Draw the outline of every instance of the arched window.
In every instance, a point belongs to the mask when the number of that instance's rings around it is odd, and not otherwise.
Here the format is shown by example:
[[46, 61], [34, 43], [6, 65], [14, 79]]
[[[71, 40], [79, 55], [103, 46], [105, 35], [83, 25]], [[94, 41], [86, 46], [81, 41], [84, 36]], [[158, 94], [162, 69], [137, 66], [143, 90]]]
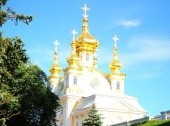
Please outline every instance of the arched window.
[[116, 84], [116, 87], [118, 91], [120, 88], [120, 81], [118, 80]]
[[63, 114], [63, 107], [61, 107], [60, 113]]
[[68, 77], [66, 77], [65, 80], [66, 86], [68, 82]]
[[73, 84], [77, 85], [77, 77], [75, 75], [73, 79]]
[[76, 126], [79, 126], [79, 119], [80, 118], [76, 117]]
[[86, 61], [89, 61], [89, 54], [86, 54]]
[[63, 126], [63, 123], [61, 122], [60, 126]]
[[76, 126], [79, 126], [78, 120], [76, 123]]

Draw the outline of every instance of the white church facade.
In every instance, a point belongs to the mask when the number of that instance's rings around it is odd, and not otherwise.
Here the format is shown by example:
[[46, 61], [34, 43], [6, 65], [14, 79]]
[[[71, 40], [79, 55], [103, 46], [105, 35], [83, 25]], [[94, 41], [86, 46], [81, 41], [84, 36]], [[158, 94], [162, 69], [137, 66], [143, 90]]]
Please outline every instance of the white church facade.
[[[128, 95], [124, 93], [124, 88], [125, 74], [121, 72], [122, 65], [119, 60], [118, 55], [118, 50], [117, 43], [118, 39], [116, 34], [113, 39], [115, 43], [113, 47], [113, 58], [112, 58], [109, 66], [111, 71], [107, 74], [105, 74], [98, 69], [97, 64], [97, 56], [96, 52], [99, 45], [99, 41], [94, 37], [90, 34], [88, 24], [88, 17], [87, 12], [88, 9], [86, 5], [82, 8], [84, 12], [83, 19], [82, 30], [78, 37], [75, 37], [76, 32], [73, 29], [73, 39], [71, 42], [71, 53], [67, 59], [68, 66], [62, 70], [58, 62], [58, 58], [57, 43], [55, 43], [54, 58], [54, 62], [50, 69], [51, 75], [47, 78], [49, 79], [52, 92], [56, 93], [60, 98], [60, 103], [62, 107], [58, 113], [57, 111], [57, 126], [82, 126], [82, 121], [86, 118], [90, 108], [91, 108], [92, 104], [95, 104], [98, 111], [102, 115], [103, 119], [103, 126], [107, 126], [118, 123], [144, 117], [147, 113], [141, 106], [138, 102], [136, 98]], [[63, 73], [61, 77], [61, 72]]]

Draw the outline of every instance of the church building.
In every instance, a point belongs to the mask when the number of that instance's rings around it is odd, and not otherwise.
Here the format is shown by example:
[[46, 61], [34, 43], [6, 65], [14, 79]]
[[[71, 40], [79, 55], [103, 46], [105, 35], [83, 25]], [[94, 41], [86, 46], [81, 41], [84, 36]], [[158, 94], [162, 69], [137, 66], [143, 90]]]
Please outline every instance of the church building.
[[55, 43], [54, 56], [54, 60], [53, 64], [50, 69], [50, 76], [48, 77], [50, 84], [51, 90], [58, 95], [60, 99], [61, 109], [57, 113], [56, 117], [58, 121], [56, 122], [58, 126], [82, 126], [82, 123], [87, 116], [92, 104], [95, 104], [98, 111], [98, 113], [102, 114], [103, 120], [103, 126], [107, 126], [122, 122], [140, 118], [145, 117], [147, 113], [141, 106], [138, 102], [136, 98], [128, 95], [124, 93], [124, 83], [126, 74], [121, 72], [122, 65], [119, 60], [118, 53], [118, 48], [117, 44], [118, 38], [116, 35], [113, 38], [114, 42], [113, 49], [113, 57], [108, 65], [110, 69], [110, 72], [106, 74], [102, 72], [98, 69], [97, 60], [97, 56], [96, 52], [99, 46], [99, 42], [89, 31], [88, 21], [88, 17], [87, 12], [90, 9], [85, 5], [81, 8], [84, 12], [82, 22], [82, 29], [80, 34], [76, 38], [76, 32], [74, 29], [72, 32], [73, 36], [73, 40], [71, 42], [71, 52], [67, 59], [68, 66], [65, 68], [61, 68], [58, 62], [58, 58], [57, 41]]

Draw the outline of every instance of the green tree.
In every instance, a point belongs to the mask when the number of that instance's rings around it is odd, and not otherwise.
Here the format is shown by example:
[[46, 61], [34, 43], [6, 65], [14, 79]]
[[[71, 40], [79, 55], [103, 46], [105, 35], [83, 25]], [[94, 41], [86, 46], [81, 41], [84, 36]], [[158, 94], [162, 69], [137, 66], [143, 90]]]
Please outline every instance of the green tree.
[[1, 28], [2, 26], [6, 21], [11, 20], [15, 22], [15, 24], [18, 24], [18, 21], [21, 21], [27, 24], [28, 24], [32, 21], [33, 17], [32, 16], [22, 15], [24, 14], [19, 14], [14, 11], [9, 7], [5, 8], [7, 9], [3, 9], [1, 8], [5, 7], [6, 4], [8, 0], [0, 0], [0, 24]]
[[98, 110], [97, 112], [96, 107], [94, 103], [92, 106], [92, 107], [89, 112], [87, 117], [82, 124], [84, 125], [82, 126], [102, 126], [103, 123], [102, 120], [101, 114], [98, 114]]
[[0, 101], [0, 115], [1, 123], [14, 126], [28, 126], [38, 126], [38, 125], [42, 126], [55, 125], [56, 120], [55, 119], [56, 110], [60, 107], [59, 102], [59, 98], [55, 94], [51, 92], [47, 85], [48, 85], [47, 77], [43, 71], [36, 66], [29, 63], [28, 58], [25, 51], [23, 42], [20, 38], [16, 38], [12, 39], [8, 38], [1, 38], [0, 45]]
[[[49, 85], [45, 74], [38, 66], [31, 64], [24, 48], [24, 44], [19, 37], [11, 38], [4, 38], [0, 33], [0, 125], [17, 126], [48, 126], [55, 125], [56, 119], [55, 121], [56, 111], [60, 106], [58, 96], [51, 92], [47, 85]], [[6, 4], [8, 0], [0, 0], [0, 24], [1, 28], [6, 21], [10, 20], [15, 21], [16, 25], [20, 21], [24, 22], [24, 23], [28, 24], [32, 21], [32, 16], [27, 16], [20, 14], [18, 14], [12, 10], [13, 9], [8, 8], [4, 11], [3, 9]]]
[[22, 39], [16, 38], [12, 39], [8, 38], [2, 38], [1, 36], [0, 41], [0, 118], [3, 122], [3, 123], [7, 120], [5, 119], [9, 119], [14, 116], [18, 114], [19, 114], [19, 112], [18, 110], [20, 106], [19, 101], [19, 97], [16, 91], [17, 91], [17, 89], [16, 85], [14, 85], [15, 80], [19, 78], [20, 77], [15, 76], [15, 70], [18, 69], [20, 64], [25, 64], [28, 62], [28, 58], [25, 53], [25, 51], [23, 48], [24, 45], [23, 44], [21, 40]]
[[59, 98], [55, 94], [51, 92], [46, 83], [48, 83], [46, 79], [47, 78], [44, 72], [36, 66], [34, 65], [28, 65], [22, 64], [24, 65], [19, 66], [19, 68], [15, 70], [15, 76], [19, 76], [19, 78], [14, 80], [16, 81], [12, 84], [14, 84], [16, 89], [15, 93], [19, 95], [19, 102], [20, 106], [19, 111], [20, 112], [18, 115], [14, 116], [8, 121], [7, 120], [7, 125], [26, 126], [42, 126], [55, 125], [56, 120], [55, 119], [56, 115], [56, 111], [60, 106], [58, 102]]

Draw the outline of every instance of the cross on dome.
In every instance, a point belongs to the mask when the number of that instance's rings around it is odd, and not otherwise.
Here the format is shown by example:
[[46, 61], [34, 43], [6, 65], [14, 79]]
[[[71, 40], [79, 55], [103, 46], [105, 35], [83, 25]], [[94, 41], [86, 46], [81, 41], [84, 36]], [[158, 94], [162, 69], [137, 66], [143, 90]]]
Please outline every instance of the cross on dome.
[[53, 43], [55, 48], [54, 48], [57, 53], [57, 47], [59, 44], [59, 42], [57, 40]]
[[86, 18], [88, 17], [87, 12], [87, 11], [91, 9], [87, 7], [85, 3], [84, 7], [81, 7], [81, 8], [84, 12], [83, 17]]
[[77, 33], [75, 29], [75, 27], [71, 32], [73, 36], [73, 39], [74, 41]]
[[114, 47], [118, 48], [117, 47], [117, 41], [120, 39], [116, 36], [118, 35], [114, 35], [114, 37], [112, 38], [114, 41]]

